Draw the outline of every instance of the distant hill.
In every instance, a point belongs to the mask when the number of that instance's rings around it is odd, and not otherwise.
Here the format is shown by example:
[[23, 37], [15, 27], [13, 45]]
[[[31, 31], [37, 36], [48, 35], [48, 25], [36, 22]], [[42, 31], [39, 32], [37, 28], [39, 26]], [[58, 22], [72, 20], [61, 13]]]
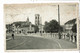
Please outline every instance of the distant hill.
[[65, 23], [65, 25], [68, 24], [74, 24], [76, 22], [76, 18], [71, 20], [70, 20]]

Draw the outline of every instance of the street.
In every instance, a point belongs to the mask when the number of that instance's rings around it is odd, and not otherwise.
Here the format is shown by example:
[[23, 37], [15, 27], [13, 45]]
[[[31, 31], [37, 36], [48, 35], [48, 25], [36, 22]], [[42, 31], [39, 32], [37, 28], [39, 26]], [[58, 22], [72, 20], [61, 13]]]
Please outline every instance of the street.
[[69, 41], [61, 39], [53, 38], [45, 38], [33, 36], [25, 35], [27, 36], [18, 36], [20, 35], [16, 36], [15, 37], [14, 41], [11, 37], [12, 36], [7, 36], [12, 39], [8, 40], [6, 40], [6, 49], [9, 50], [19, 50], [22, 49], [20, 50], [29, 49], [76, 49], [77, 47], [77, 45]]

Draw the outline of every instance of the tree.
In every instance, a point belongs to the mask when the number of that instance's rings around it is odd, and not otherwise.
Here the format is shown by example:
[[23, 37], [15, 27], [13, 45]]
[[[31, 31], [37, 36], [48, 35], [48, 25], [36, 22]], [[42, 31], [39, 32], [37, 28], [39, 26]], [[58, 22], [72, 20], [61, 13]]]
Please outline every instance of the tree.
[[49, 32], [49, 24], [46, 20], [44, 27], [45, 32]]
[[77, 25], [75, 24], [74, 24], [71, 30], [76, 33], [77, 33], [77, 27], [76, 29]]
[[[45, 32], [54, 33], [60, 31], [58, 30], [62, 31], [62, 27], [61, 27], [56, 20], [52, 20], [49, 22], [45, 22], [44, 28]], [[60, 27], [60, 30], [59, 28]]]
[[7, 28], [6, 32], [10, 32], [8, 33], [12, 32], [12, 25], [10, 24], [6, 24], [6, 30]]
[[22, 23], [23, 22], [15, 22], [11, 24], [15, 24], [16, 27], [20, 26], [18, 27], [20, 27]]

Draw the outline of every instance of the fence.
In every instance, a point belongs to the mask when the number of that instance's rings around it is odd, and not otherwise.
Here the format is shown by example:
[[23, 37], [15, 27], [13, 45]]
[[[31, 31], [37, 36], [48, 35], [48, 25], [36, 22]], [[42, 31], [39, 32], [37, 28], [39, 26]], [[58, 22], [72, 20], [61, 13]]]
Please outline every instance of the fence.
[[[69, 33], [71, 34], [67, 33], [61, 33], [61, 39], [70, 40], [68, 41], [75, 42], [76, 44], [77, 40], [77, 33]], [[58, 33], [42, 33], [42, 36], [40, 33], [41, 36], [51, 38], [59, 38], [59, 37]]]

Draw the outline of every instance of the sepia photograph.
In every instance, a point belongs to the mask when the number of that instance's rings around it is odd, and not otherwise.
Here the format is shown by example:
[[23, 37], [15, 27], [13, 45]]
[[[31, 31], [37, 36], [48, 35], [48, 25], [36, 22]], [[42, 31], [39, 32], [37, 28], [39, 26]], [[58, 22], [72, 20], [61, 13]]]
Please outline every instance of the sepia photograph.
[[29, 3], [25, 4], [4, 4], [4, 12], [5, 28], [5, 50], [36, 50], [34, 49], [39, 50], [41, 49], [42, 50], [46, 49], [53, 50], [57, 49], [55, 50], [61, 50], [59, 49], [66, 50], [64, 49], [69, 50], [75, 50], [73, 49], [77, 50], [79, 46], [78, 45], [78, 29], [77, 31], [78, 26], [77, 28], [78, 22], [77, 24], [78, 20], [78, 16], [79, 18], [78, 11], [78, 3]]

